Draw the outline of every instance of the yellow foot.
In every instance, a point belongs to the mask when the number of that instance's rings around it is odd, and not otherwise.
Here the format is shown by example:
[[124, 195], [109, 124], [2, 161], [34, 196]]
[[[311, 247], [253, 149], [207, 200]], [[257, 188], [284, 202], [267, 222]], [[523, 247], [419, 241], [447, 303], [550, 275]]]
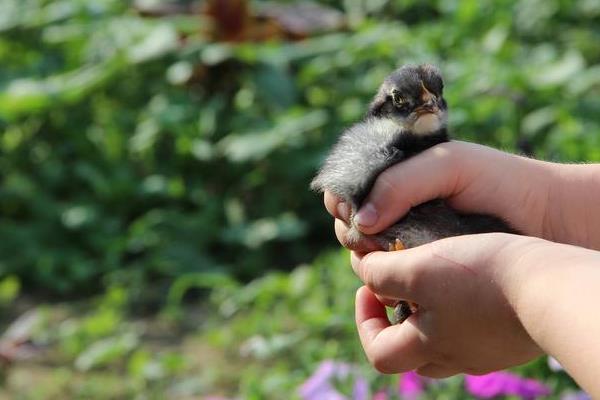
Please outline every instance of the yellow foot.
[[401, 241], [399, 240], [401, 239], [396, 238], [394, 243], [389, 243], [388, 247], [388, 251], [395, 251], [404, 250], [405, 248], [405, 247]]
[[414, 313], [416, 313], [418, 309], [418, 304], [413, 302], [408, 302], [409, 307], [411, 312]]

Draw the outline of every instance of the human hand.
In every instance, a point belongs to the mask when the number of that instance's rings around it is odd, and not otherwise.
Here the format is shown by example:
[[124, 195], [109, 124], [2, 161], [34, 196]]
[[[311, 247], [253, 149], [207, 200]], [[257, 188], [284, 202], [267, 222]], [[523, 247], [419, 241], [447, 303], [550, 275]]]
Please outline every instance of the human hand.
[[[530, 269], [519, 262], [529, 252], [553, 245], [549, 242], [522, 236], [495, 233], [448, 238], [411, 249], [393, 252], [374, 252], [364, 256], [353, 253], [352, 266], [365, 285], [356, 294], [356, 322], [361, 342], [370, 362], [382, 373], [396, 373], [415, 369], [422, 375], [434, 377], [447, 377], [461, 372], [480, 374], [523, 363], [543, 353], [519, 321], [515, 307], [520, 302], [521, 290]], [[378, 298], [409, 300], [419, 305], [419, 310], [400, 325], [391, 325], [387, 317], [385, 307]]]
[[[501, 218], [523, 234], [562, 243], [572, 244], [600, 251], [600, 164], [583, 164], [575, 165], [544, 162], [502, 152], [491, 148], [466, 142], [453, 141], [440, 144], [389, 168], [381, 174], [354, 220], [356, 226], [365, 234], [374, 234], [382, 231], [400, 219], [411, 207], [436, 198], [443, 198], [453, 208], [461, 212], [488, 214]], [[329, 212], [338, 219], [348, 221], [349, 215], [339, 211], [348, 210], [332, 193], [325, 193], [325, 205]], [[338, 222], [338, 239], [345, 244], [343, 223]]]
[[[382, 231], [400, 219], [412, 207], [432, 199], [444, 198], [451, 207], [461, 212], [489, 214], [502, 218], [519, 231], [527, 235], [544, 237], [545, 221], [548, 197], [554, 177], [554, 164], [534, 160], [495, 150], [484, 146], [463, 142], [449, 142], [438, 145], [388, 169], [380, 174], [354, 221], [363, 233], [374, 234]], [[330, 193], [325, 193], [325, 204], [329, 212], [338, 219], [348, 221], [347, 207]], [[338, 223], [338, 237], [344, 244], [343, 227]]]

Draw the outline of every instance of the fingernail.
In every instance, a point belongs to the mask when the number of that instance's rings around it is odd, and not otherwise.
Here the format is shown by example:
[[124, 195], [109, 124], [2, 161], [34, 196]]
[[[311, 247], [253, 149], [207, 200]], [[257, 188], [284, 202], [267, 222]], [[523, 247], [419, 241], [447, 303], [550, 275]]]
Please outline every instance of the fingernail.
[[354, 219], [355, 224], [365, 227], [369, 227], [374, 225], [377, 222], [378, 216], [377, 212], [375, 208], [371, 203], [367, 203], [367, 204], [363, 206], [355, 216]]
[[350, 211], [349, 210], [348, 204], [344, 202], [341, 202], [337, 204], [337, 212], [339, 217], [348, 223]]

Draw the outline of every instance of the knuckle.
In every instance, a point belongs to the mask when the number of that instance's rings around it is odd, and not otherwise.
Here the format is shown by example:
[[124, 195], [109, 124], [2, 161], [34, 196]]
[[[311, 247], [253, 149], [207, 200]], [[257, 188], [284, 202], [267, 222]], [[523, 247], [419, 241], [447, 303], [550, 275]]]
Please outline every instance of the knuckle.
[[394, 366], [387, 357], [377, 357], [379, 358], [374, 358], [370, 360], [370, 362], [377, 371], [383, 374], [394, 374], [400, 371], [396, 368]]
[[462, 369], [463, 373], [471, 375], [482, 375], [490, 373], [494, 371], [494, 369], [493, 368], [489, 368], [475, 367], [467, 366], [463, 368]]
[[439, 365], [435, 364], [427, 364], [427, 365], [417, 368], [416, 372], [420, 375], [425, 377], [437, 379], [441, 379], [446, 378], [455, 374], [455, 372], [447, 369]]
[[416, 371], [417, 374], [424, 377], [430, 378], [434, 378], [436, 377], [435, 375], [431, 373], [431, 369], [430, 369], [429, 365], [426, 366], [417, 368]]

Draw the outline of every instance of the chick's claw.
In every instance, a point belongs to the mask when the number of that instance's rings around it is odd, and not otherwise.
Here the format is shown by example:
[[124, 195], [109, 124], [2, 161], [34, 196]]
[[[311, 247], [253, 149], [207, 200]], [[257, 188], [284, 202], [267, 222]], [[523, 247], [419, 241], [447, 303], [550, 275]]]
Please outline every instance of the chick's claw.
[[[391, 322], [394, 324], [400, 324], [416, 311], [416, 304], [411, 302], [403, 301], [401, 300], [396, 304]], [[403, 250], [406, 248], [402, 242], [399, 238], [395, 238], [394, 242], [388, 242], [388, 251], [398, 251]]]
[[407, 301], [399, 301], [397, 305], [395, 306], [392, 319], [392, 324], [400, 324], [406, 320], [413, 313], [409, 304]]
[[394, 309], [392, 320], [392, 324], [399, 324], [403, 322], [413, 314], [417, 312], [419, 306], [415, 303], [402, 300], [397, 303]]
[[401, 239], [396, 238], [395, 241], [394, 246], [394, 250], [398, 251], [400, 250], [404, 250], [405, 248], [404, 244], [399, 240]]
[[406, 248], [402, 242], [401, 243], [400, 239], [396, 238], [394, 242], [395, 243], [388, 243], [388, 251], [396, 251], [403, 250]]

